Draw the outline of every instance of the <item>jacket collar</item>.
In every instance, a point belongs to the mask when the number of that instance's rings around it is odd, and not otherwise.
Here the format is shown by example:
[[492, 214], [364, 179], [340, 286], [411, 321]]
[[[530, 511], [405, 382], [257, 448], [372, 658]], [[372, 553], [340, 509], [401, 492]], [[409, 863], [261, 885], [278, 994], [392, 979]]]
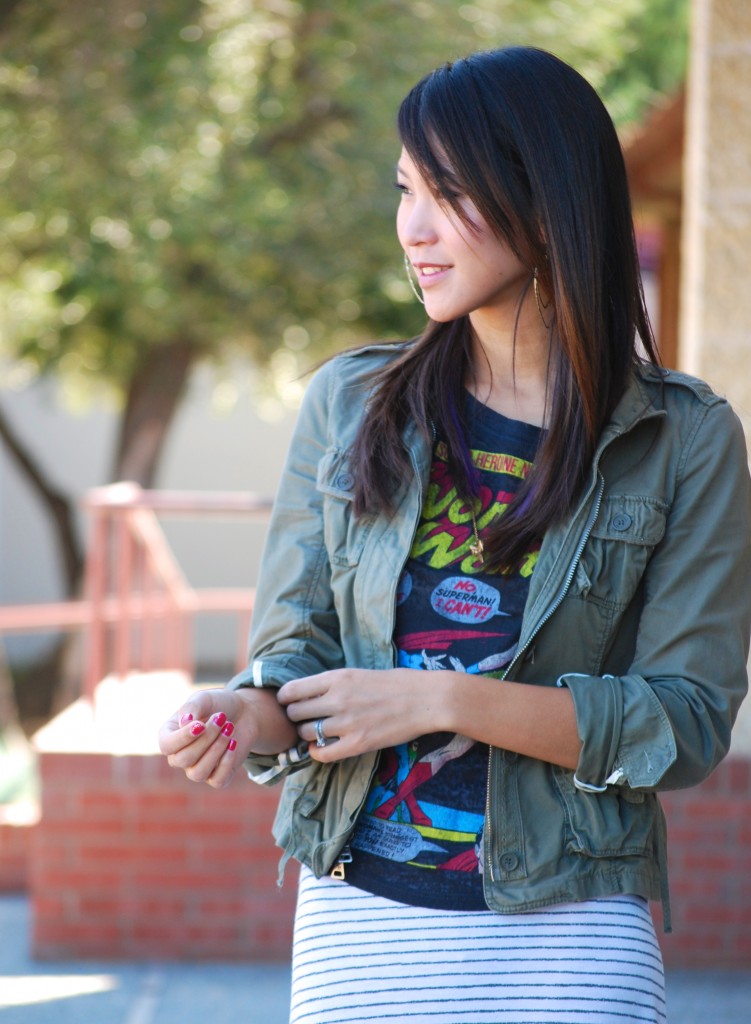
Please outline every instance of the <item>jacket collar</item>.
[[666, 417], [666, 410], [659, 404], [661, 391], [664, 385], [662, 369], [649, 364], [638, 364], [632, 371], [627, 387], [602, 432], [595, 453], [595, 464], [604, 450], [614, 439], [627, 433], [638, 424], [649, 419]]

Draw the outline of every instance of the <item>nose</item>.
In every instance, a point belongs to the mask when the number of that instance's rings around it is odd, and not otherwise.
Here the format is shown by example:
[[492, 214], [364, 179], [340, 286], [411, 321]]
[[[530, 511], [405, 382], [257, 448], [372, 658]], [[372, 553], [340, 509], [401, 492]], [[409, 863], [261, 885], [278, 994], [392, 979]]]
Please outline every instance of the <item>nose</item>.
[[437, 239], [434, 205], [434, 201], [426, 197], [412, 197], [410, 201], [401, 203], [397, 215], [397, 233], [402, 248], [406, 249], [434, 243]]

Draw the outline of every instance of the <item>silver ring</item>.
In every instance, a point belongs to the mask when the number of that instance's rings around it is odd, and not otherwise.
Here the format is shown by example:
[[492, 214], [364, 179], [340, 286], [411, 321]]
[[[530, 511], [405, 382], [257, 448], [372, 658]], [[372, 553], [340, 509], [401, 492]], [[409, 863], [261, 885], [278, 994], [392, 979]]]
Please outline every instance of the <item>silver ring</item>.
[[324, 719], [318, 719], [315, 723], [316, 747], [326, 747], [326, 738], [323, 732], [323, 725]]

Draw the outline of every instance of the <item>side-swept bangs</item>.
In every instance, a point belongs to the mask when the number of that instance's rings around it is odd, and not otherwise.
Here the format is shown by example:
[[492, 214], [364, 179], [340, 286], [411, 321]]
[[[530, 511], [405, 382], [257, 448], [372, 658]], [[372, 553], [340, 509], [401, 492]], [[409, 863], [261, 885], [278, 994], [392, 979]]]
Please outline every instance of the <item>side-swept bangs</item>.
[[466, 221], [468, 217], [460, 199], [468, 197], [497, 235], [506, 241], [518, 257], [531, 265], [536, 254], [529, 248], [529, 233], [534, 231], [536, 218], [529, 180], [514, 139], [501, 94], [497, 94], [490, 110], [487, 85], [476, 60], [471, 57], [442, 66], [416, 85], [403, 101], [398, 114], [398, 129], [402, 143], [421, 175], [438, 197]]

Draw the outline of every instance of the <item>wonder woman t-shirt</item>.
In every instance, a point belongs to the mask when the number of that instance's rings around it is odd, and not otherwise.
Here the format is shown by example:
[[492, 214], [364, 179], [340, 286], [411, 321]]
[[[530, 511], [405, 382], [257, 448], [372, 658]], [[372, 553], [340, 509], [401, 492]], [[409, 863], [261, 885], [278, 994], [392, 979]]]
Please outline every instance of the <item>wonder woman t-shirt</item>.
[[[346, 880], [355, 886], [403, 903], [441, 909], [486, 909], [482, 885], [482, 846], [489, 747], [457, 734], [439, 732], [383, 751], [350, 845], [354, 860], [346, 867]], [[530, 551], [515, 572], [489, 571], [469, 549], [476, 542], [471, 510], [458, 495], [448, 470], [446, 442], [439, 440], [434, 448], [430, 480], [416, 536], [398, 587], [395, 638], [399, 666], [422, 670], [442, 669], [501, 677], [514, 656], [520, 633], [521, 619], [538, 551]], [[529, 471], [539, 443], [540, 429], [499, 415], [467, 395], [467, 412], [470, 449], [481, 482], [474, 513], [478, 532], [501, 516]]]

